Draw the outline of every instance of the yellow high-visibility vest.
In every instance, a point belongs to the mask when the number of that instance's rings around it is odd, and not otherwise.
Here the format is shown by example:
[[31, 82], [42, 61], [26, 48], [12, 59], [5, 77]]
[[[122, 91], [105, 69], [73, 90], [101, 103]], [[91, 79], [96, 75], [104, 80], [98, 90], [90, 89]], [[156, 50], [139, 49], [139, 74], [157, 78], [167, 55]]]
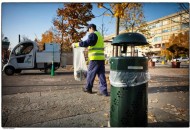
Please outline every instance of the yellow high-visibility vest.
[[88, 56], [89, 60], [105, 60], [104, 51], [104, 45], [103, 38], [101, 34], [99, 32], [95, 31], [94, 33], [96, 34], [98, 38], [97, 43], [93, 46], [89, 46], [88, 49]]

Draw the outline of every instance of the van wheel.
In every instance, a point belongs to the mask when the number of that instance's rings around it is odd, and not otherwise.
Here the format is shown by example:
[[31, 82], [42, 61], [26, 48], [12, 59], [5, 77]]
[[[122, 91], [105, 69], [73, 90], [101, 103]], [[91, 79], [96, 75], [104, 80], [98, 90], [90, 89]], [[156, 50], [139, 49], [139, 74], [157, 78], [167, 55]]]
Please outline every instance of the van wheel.
[[14, 67], [10, 66], [7, 66], [4, 71], [6, 75], [8, 75], [9, 76], [14, 74], [15, 72], [15, 71]]

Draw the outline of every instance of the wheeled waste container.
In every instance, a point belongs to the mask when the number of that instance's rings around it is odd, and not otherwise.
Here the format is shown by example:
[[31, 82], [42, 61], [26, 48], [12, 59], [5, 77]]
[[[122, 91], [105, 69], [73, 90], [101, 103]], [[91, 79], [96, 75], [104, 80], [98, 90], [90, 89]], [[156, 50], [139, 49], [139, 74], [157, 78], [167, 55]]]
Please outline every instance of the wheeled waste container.
[[117, 46], [118, 50], [116, 56], [110, 57], [110, 73], [111, 93], [110, 116], [110, 127], [147, 127], [147, 106], [148, 102], [147, 93], [148, 81], [149, 77], [148, 72], [148, 59], [145, 57], [138, 57], [137, 51], [135, 50], [135, 46], [145, 45], [148, 44], [145, 37], [141, 34], [137, 33], [125, 33], [119, 35], [113, 39], [112, 45]]

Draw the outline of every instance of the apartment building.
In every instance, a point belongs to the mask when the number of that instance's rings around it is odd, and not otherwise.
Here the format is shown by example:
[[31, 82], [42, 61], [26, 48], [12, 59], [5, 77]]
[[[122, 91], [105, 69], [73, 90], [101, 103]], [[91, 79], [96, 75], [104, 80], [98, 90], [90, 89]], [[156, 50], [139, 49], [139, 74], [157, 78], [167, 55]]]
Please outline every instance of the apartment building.
[[[161, 49], [165, 47], [165, 43], [168, 42], [169, 39], [172, 34], [177, 34], [182, 33], [186, 31], [189, 31], [189, 14], [188, 14], [184, 12], [180, 12], [173, 14], [157, 19], [153, 21], [148, 22], [148, 27], [151, 37], [152, 38], [146, 40], [152, 45], [151, 51], [156, 53], [156, 55], [160, 55], [161, 51]], [[105, 37], [105, 53], [108, 57], [111, 56], [112, 50], [112, 48], [110, 42], [111, 42], [114, 35], [110, 35], [110, 36]], [[137, 47], [136, 49], [137, 49], [140, 55], [149, 51], [150, 51], [150, 49]], [[123, 33], [126, 31], [122, 31], [119, 33]]]
[[168, 42], [169, 39], [172, 34], [178, 35], [176, 34], [182, 33], [189, 30], [189, 14], [187, 14], [184, 12], [181, 13], [177, 13], [167, 16], [164, 17], [150, 22], [148, 22], [148, 26], [150, 30], [150, 33], [152, 37], [151, 39], [147, 39], [148, 41], [152, 46], [152, 51], [157, 53], [159, 55], [161, 51], [162, 50], [160, 49], [165, 47], [165, 43]]

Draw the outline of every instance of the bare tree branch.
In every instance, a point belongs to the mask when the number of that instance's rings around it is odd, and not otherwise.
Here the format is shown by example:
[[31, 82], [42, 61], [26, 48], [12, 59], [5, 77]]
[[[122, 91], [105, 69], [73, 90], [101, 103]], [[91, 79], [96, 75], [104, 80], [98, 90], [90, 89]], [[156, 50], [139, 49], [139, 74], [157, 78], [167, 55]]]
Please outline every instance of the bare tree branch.
[[184, 11], [188, 14], [189, 14], [189, 8], [187, 6], [186, 7], [184, 3], [179, 3], [179, 5], [182, 9]]

